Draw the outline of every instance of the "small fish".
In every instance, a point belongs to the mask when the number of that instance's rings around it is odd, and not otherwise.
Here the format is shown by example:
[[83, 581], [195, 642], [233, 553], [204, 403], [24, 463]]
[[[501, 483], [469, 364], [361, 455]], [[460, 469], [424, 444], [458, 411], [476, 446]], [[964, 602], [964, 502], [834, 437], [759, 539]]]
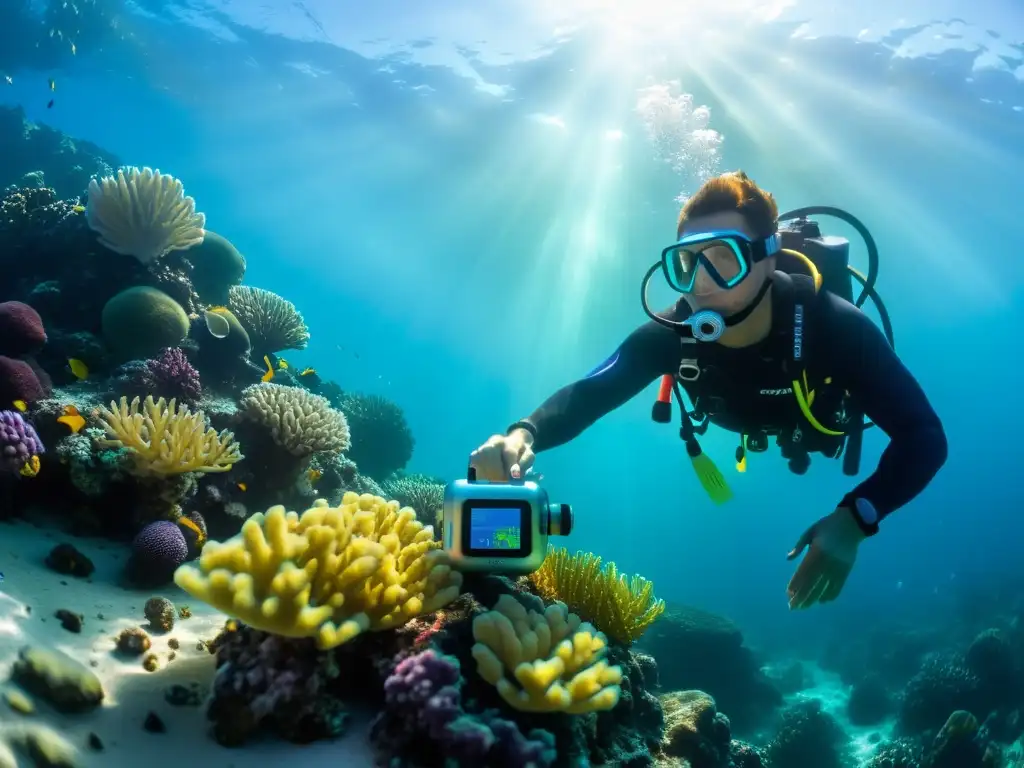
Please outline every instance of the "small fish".
[[315, 469], [310, 469], [307, 474], [308, 474], [308, 478], [311, 483], [317, 482], [322, 476], [322, 471]]
[[89, 368], [81, 359], [72, 358], [68, 360], [68, 364], [71, 371], [76, 378], [81, 381], [87, 379], [89, 375]]
[[207, 310], [203, 312], [206, 326], [211, 335], [219, 339], [226, 338], [230, 333], [230, 326], [229, 322], [225, 317], [214, 310]]
[[34, 455], [20, 468], [20, 476], [32, 478], [37, 476], [40, 470], [40, 460], [38, 455]]
[[304, 377], [312, 375], [316, 375], [316, 369], [309, 367], [307, 367], [300, 372], [300, 377]]
[[66, 405], [63, 409], [63, 415], [57, 418], [57, 422], [67, 425], [72, 433], [76, 434], [84, 427], [86, 422], [78, 410], [74, 405]]
[[5, 82], [10, 85], [13, 85], [13, 81], [12, 77], [8, 75], [9, 76], [5, 76]]
[[261, 377], [262, 382], [267, 382], [271, 381], [274, 377], [274, 369], [270, 361], [269, 356], [264, 356], [264, 362], [267, 368], [267, 372]]
[[84, 213], [86, 209], [85, 206], [80, 205], [76, 205], [71, 209], [76, 213]]
[[242, 491], [243, 492], [247, 491], [248, 487], [246, 483], [242, 482], [239, 482], [235, 485], [237, 485], [238, 489]]
[[4, 575], [1, 571], [0, 573], [0, 583], [2, 583], [4, 579]]
[[290, 368], [290, 366], [286, 360], [279, 358], [278, 361], [278, 369], [282, 370], [286, 370]]
[[47, 109], [49, 109], [53, 107], [55, 102], [56, 101], [52, 99], [48, 102], [47, 107]]
[[13, 405], [18, 411], [23, 413], [27, 411], [28, 405], [24, 400], [13, 400]]
[[71, 43], [71, 51], [72, 55], [76, 55], [76, 47], [74, 43]]
[[[56, 87], [55, 80], [51, 77], [48, 81], [49, 89], [53, 92], [54, 92]], [[52, 33], [51, 31], [51, 35], [52, 37]]]

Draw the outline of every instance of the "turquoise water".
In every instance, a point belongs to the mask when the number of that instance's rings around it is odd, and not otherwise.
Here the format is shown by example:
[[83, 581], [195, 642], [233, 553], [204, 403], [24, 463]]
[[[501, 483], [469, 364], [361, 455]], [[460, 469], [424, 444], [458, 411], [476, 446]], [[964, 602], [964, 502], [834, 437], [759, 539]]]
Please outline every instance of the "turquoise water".
[[[1022, 372], [1018, 357], [1024, 263], [1019, 257], [1021, 180], [1024, 176], [1024, 10], [1013, 2], [861, 3], [855, 11], [830, 2], [719, 2], [713, 10], [673, 10], [659, 2], [563, 4], [555, 11], [538, 2], [455, 3], [189, 2], [81, 0], [82, 32], [35, 40], [7, 23], [0, 67], [13, 81], [0, 87], [0, 100], [73, 136], [94, 141], [132, 165], [155, 167], [180, 178], [200, 209], [248, 258], [247, 284], [273, 289], [296, 304], [312, 331], [311, 345], [289, 359], [349, 388], [386, 396], [404, 408], [417, 441], [409, 469], [452, 479], [464, 471], [469, 451], [601, 361], [644, 317], [638, 301], [640, 278], [673, 235], [678, 201], [707, 174], [741, 167], [789, 208], [815, 204], [843, 206], [866, 223], [881, 247], [880, 291], [892, 315], [898, 351], [920, 380], [949, 433], [950, 460], [924, 494], [891, 517], [861, 552], [855, 573], [837, 604], [796, 615], [786, 610], [787, 550], [809, 523], [830, 511], [854, 481], [817, 456], [807, 477], [792, 476], [777, 455], [755, 456], [743, 477], [729, 472], [736, 499], [714, 508], [697, 488], [674, 428], [651, 423], [654, 387], [536, 464], [553, 498], [573, 504], [578, 524], [567, 546], [595, 552], [655, 581], [659, 596], [730, 614], [763, 645], [811, 644], [847, 627], [943, 611], [961, 585], [1019, 569], [1024, 527], [1018, 518]], [[712, 429], [703, 446], [728, 469], [735, 439]], [[874, 433], [867, 438], [861, 476], [872, 470], [885, 438]], [[864, 252], [855, 240], [854, 262], [864, 267]]]

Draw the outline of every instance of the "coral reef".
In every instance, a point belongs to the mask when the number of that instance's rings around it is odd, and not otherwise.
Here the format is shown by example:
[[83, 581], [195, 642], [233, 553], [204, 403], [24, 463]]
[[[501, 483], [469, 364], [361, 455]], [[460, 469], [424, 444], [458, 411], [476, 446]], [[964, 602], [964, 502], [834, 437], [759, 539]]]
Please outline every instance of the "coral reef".
[[247, 330], [257, 357], [277, 353], [286, 349], [306, 349], [310, 335], [302, 316], [291, 302], [268, 290], [246, 286], [232, 286], [228, 293], [228, 307]]
[[348, 455], [360, 469], [361, 473], [380, 480], [386, 479], [393, 473], [404, 468], [412, 455], [415, 442], [403, 412], [398, 406], [385, 398], [371, 395], [347, 394], [340, 403], [340, 409], [346, 416], [352, 437], [352, 443]]
[[0, 411], [0, 470], [34, 477], [39, 472], [39, 456], [44, 453], [45, 449], [33, 426], [25, 420], [21, 414], [15, 411]]
[[270, 383], [261, 383], [245, 389], [241, 395], [240, 408], [246, 416], [267, 428], [276, 443], [290, 453], [297, 456], [305, 456], [318, 451], [346, 451], [350, 445], [349, 427], [344, 414], [333, 409], [328, 401], [303, 389]]

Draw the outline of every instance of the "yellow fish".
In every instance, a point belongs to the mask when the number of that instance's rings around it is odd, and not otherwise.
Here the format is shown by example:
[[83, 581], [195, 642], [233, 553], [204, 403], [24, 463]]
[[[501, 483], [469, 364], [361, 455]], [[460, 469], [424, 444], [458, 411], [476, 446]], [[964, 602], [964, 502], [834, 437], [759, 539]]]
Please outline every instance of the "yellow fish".
[[268, 356], [264, 356], [264, 362], [267, 367], [267, 372], [262, 375], [261, 380], [264, 382], [268, 382], [272, 380], [274, 376], [274, 369], [270, 361]]
[[26, 401], [18, 399], [13, 401], [13, 406], [20, 412], [26, 412], [28, 407]]
[[300, 377], [303, 377], [316, 374], [316, 369], [308, 367], [300, 372]]
[[85, 206], [80, 205], [76, 205], [71, 209], [76, 213], [82, 213], [86, 210]]
[[247, 484], [243, 482], [239, 482], [236, 484], [239, 489], [240, 490], [244, 492], [247, 491]]
[[89, 374], [88, 366], [82, 361], [72, 357], [68, 362], [70, 368], [75, 377], [79, 380], [84, 380], [88, 378]]
[[77, 408], [73, 405], [66, 405], [63, 410], [63, 415], [57, 418], [57, 422], [67, 425], [73, 434], [77, 434], [85, 425], [86, 421], [80, 414]]
[[322, 471], [315, 469], [310, 469], [308, 472], [308, 478], [311, 483], [314, 483], [319, 480], [322, 476]]
[[278, 359], [278, 368], [282, 370], [286, 370], [290, 367], [286, 360], [282, 359]]
[[36, 477], [40, 470], [40, 460], [38, 455], [34, 455], [20, 468], [20, 474], [25, 477]]

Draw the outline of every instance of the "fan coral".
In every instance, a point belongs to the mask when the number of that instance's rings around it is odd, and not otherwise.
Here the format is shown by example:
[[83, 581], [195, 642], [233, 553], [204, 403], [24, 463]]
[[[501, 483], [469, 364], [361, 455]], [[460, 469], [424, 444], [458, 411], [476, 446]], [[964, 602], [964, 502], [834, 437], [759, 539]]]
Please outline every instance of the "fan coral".
[[234, 286], [229, 289], [229, 308], [248, 331], [257, 357], [290, 349], [306, 349], [310, 335], [302, 316], [291, 302], [268, 290], [247, 286]]
[[175, 583], [191, 595], [256, 628], [290, 637], [316, 637], [319, 648], [327, 649], [341, 645], [364, 631], [398, 627], [416, 616], [436, 611], [459, 596], [462, 575], [452, 570], [440, 543], [434, 540], [432, 530], [418, 522], [413, 511], [378, 497], [345, 493], [340, 507], [333, 508], [321, 499], [300, 515], [276, 506], [245, 521], [241, 533], [224, 543], [208, 542], [196, 566], [184, 565], [175, 572]]
[[261, 424], [269, 429], [275, 442], [293, 455], [304, 456], [317, 451], [346, 451], [351, 444], [346, 416], [341, 412], [333, 409], [325, 398], [313, 394], [302, 388], [264, 382], [247, 388], [241, 393], [240, 408], [247, 417]]
[[665, 602], [654, 598], [652, 582], [636, 574], [631, 580], [618, 573], [614, 563], [608, 563], [603, 569], [601, 558], [590, 553], [578, 552], [571, 556], [567, 549], [550, 548], [542, 566], [529, 577], [540, 595], [547, 599], [564, 601], [574, 611], [620, 642], [627, 644], [634, 642], [665, 610]]
[[348, 452], [349, 456], [359, 467], [361, 473], [382, 481], [394, 472], [405, 467], [412, 455], [415, 443], [411, 430], [400, 407], [384, 397], [372, 395], [348, 394], [342, 399], [341, 410], [347, 417], [352, 436], [352, 446]]
[[[547, 607], [543, 614], [528, 610], [510, 594], [502, 594], [493, 609], [473, 619], [473, 635], [476, 641], [472, 650], [481, 677], [494, 686], [508, 705], [525, 712], [566, 712], [574, 714], [612, 709], [619, 701], [622, 670], [616, 666], [610, 666], [604, 658], [607, 649], [604, 635], [569, 612], [563, 603], [555, 603]], [[505, 671], [511, 672], [516, 684], [506, 678]]]
[[211, 427], [207, 429], [205, 416], [202, 411], [192, 412], [185, 406], [178, 408], [174, 399], [168, 403], [162, 398], [155, 402], [150, 395], [143, 405], [143, 413], [139, 412], [139, 398], [135, 396], [130, 405], [123, 396], [119, 404], [111, 402], [111, 409], [100, 408], [99, 417], [109, 439], [99, 439], [100, 446], [128, 449], [131, 455], [133, 473], [142, 476], [164, 476], [193, 472], [207, 473], [226, 472], [243, 457], [232, 433], [226, 430], [218, 433]]
[[403, 477], [391, 479], [382, 484], [387, 496], [398, 501], [404, 506], [409, 506], [415, 510], [418, 517], [428, 521], [435, 521], [443, 505], [445, 483], [423, 475], [409, 475]]
[[181, 181], [151, 168], [118, 170], [117, 176], [90, 180], [86, 216], [88, 226], [97, 233], [100, 244], [116, 253], [133, 256], [146, 266], [173, 250], [187, 249], [203, 241], [206, 216], [196, 212], [193, 198], [185, 196]]
[[15, 411], [0, 411], [0, 469], [10, 472], [32, 475], [38, 473], [38, 457], [45, 449], [33, 426], [24, 419], [21, 414]]
[[0, 303], [0, 352], [9, 356], [17, 357], [38, 352], [45, 344], [47, 339], [42, 320], [36, 310], [25, 303], [14, 301]]

